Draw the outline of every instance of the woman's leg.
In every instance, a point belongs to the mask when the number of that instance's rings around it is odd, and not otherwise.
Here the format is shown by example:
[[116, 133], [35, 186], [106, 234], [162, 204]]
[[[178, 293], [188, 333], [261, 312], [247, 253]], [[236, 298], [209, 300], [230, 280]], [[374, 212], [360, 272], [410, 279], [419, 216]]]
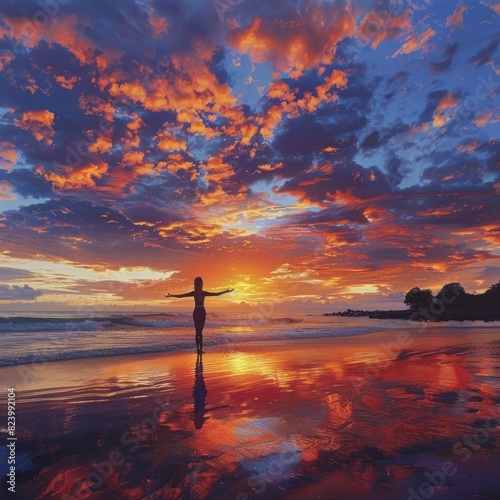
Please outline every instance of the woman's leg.
[[196, 307], [193, 313], [193, 318], [195, 325], [195, 329], [196, 333], [195, 336], [197, 348], [197, 352], [201, 352], [203, 347], [203, 339], [202, 334], [205, 322], [206, 316], [206, 310], [202, 307]]
[[201, 310], [199, 319], [197, 336], [198, 334], [199, 336], [199, 351], [201, 354], [203, 347], [203, 331], [205, 323], [206, 317], [206, 312], [204, 307], [200, 307], [199, 309]]

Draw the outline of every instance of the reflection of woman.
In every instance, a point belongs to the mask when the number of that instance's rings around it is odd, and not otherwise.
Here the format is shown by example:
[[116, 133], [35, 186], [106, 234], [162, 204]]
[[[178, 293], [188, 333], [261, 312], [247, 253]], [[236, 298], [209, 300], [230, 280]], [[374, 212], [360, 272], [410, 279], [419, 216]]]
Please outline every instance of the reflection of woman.
[[195, 301], [195, 307], [193, 313], [194, 325], [195, 323], [197, 352], [201, 354], [202, 350], [203, 339], [202, 334], [206, 317], [206, 312], [204, 306], [204, 300], [206, 296], [219, 296], [226, 293], [232, 292], [234, 289], [227, 288], [229, 289], [219, 292], [209, 292], [203, 290], [203, 281], [201, 277], [196, 277], [194, 281], [194, 290], [184, 294], [164, 294], [168, 297], [181, 298], [193, 296]]
[[205, 417], [206, 413], [219, 409], [231, 407], [227, 405], [223, 405], [206, 409], [206, 397], [208, 393], [203, 376], [203, 371], [202, 356], [200, 352], [196, 359], [195, 372], [195, 378], [192, 395], [194, 400], [194, 417], [190, 417], [194, 420], [194, 425], [196, 429], [201, 429], [205, 421], [211, 417]]
[[201, 358], [201, 354], [197, 359], [195, 371], [195, 380], [193, 388], [194, 408], [194, 425], [196, 429], [200, 429], [207, 417], [203, 417], [207, 410], [205, 408], [207, 391], [203, 376], [203, 367]]

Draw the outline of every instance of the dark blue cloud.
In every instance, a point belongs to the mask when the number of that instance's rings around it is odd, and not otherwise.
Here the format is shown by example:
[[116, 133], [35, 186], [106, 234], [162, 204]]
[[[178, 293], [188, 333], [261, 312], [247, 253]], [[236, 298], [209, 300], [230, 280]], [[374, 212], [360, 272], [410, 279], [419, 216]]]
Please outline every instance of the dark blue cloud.
[[444, 96], [448, 94], [448, 91], [444, 89], [440, 89], [432, 92], [428, 94], [427, 99], [427, 103], [425, 109], [421, 113], [419, 117], [419, 122], [429, 122], [433, 120], [433, 115], [436, 109], [439, 102]]
[[159, 263], [158, 249], [146, 248], [143, 243], [148, 241], [159, 246], [163, 245], [162, 239], [153, 234], [152, 230], [146, 226], [136, 226], [122, 214], [105, 207], [66, 197], [53, 199], [43, 203], [22, 207], [15, 211], [7, 211], [3, 213], [5, 226], [0, 236], [0, 245], [17, 257], [31, 259], [41, 257], [49, 261], [85, 262], [91, 265], [113, 268], [139, 265], [148, 266], [155, 262]]
[[223, 84], [231, 84], [229, 75], [228, 70], [225, 63], [225, 58], [227, 53], [227, 49], [220, 45], [214, 53], [208, 65], [210, 69], [216, 76], [218, 81]]
[[[469, 138], [461, 142], [463, 143], [458, 147], [463, 151], [437, 151], [433, 152], [432, 159], [433, 165], [422, 172], [422, 181], [440, 183], [445, 181], [447, 185], [462, 186], [465, 188], [469, 184], [483, 184], [488, 185], [491, 181], [491, 174], [497, 173], [500, 156], [497, 141], [489, 141], [482, 143]], [[470, 153], [466, 150], [470, 147], [474, 147]]]
[[360, 145], [361, 149], [371, 149], [378, 148], [381, 144], [380, 139], [381, 139], [379, 130], [375, 130], [368, 135], [364, 138]]
[[0, 300], [34, 300], [43, 293], [32, 288], [27, 285], [22, 286], [14, 285], [4, 285], [0, 284]]
[[500, 40], [497, 35], [496, 37], [492, 39], [490, 43], [486, 46], [479, 50], [475, 55], [470, 58], [470, 62], [476, 66], [481, 66], [490, 63], [492, 60], [493, 56], [497, 49], [500, 43]]
[[457, 51], [458, 47], [458, 42], [454, 42], [456, 43], [449, 44], [445, 47], [444, 51], [444, 58], [438, 61], [431, 63], [431, 73], [439, 73], [444, 72], [450, 69], [453, 59]]
[[5, 267], [0, 267], [0, 281], [8, 281], [26, 279], [35, 276], [35, 273], [21, 269]]
[[5, 180], [12, 184], [14, 192], [23, 197], [42, 198], [48, 198], [52, 197], [54, 193], [51, 184], [42, 177], [34, 172], [33, 169], [21, 168], [16, 168], [11, 172], [9, 173], [4, 170], [0, 170], [0, 180]]

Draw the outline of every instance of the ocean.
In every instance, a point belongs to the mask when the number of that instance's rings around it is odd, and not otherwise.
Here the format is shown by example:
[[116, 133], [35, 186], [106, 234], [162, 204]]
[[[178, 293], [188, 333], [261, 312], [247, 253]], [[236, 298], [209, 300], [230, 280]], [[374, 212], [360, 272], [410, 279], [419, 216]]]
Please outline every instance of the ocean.
[[[0, 366], [48, 362], [52, 361], [120, 355], [195, 350], [193, 319], [190, 313], [134, 313], [130, 314], [118, 313], [85, 314], [63, 313], [30, 313], [11, 315], [3, 312], [0, 316]], [[204, 333], [204, 349], [208, 350], [212, 346], [250, 341], [268, 341], [363, 335], [389, 329], [422, 328], [421, 324], [400, 320], [380, 320], [365, 318], [349, 318], [314, 315], [297, 315], [264, 317], [257, 315], [208, 312]], [[439, 323], [440, 327], [461, 327], [472, 326], [466, 322], [460, 322]]]

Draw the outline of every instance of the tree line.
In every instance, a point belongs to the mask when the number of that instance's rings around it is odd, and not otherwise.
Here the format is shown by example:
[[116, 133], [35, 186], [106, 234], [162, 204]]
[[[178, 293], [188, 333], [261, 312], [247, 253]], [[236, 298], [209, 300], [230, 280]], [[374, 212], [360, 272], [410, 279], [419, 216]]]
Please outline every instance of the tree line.
[[439, 293], [435, 297], [430, 289], [420, 289], [418, 286], [413, 288], [406, 294], [404, 302], [407, 305], [413, 310], [418, 310], [432, 308], [437, 308], [452, 311], [477, 312], [496, 311], [500, 311], [500, 281], [490, 286], [488, 290], [481, 294], [475, 294], [467, 293], [462, 285], [457, 282], [449, 283], [443, 286]]

